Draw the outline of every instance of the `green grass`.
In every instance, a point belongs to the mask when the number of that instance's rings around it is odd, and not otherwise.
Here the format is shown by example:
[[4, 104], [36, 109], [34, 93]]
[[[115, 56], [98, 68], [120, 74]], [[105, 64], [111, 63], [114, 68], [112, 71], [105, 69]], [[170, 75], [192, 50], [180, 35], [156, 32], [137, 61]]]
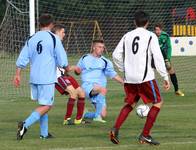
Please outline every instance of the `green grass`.
[[[37, 105], [26, 98], [16, 99], [7, 99], [1, 102], [0, 117], [1, 122], [0, 125], [0, 139], [1, 149], [83, 149], [135, 149], [165, 149], [170, 150], [174, 149], [183, 150], [189, 149], [191, 150], [196, 148], [196, 143], [195, 141], [196, 137], [195, 133], [196, 129], [196, 119], [195, 112], [196, 114], [194, 99], [196, 94], [190, 93], [186, 93], [186, 97], [177, 97], [172, 93], [164, 93], [165, 103], [158, 119], [153, 129], [153, 135], [162, 144], [158, 147], [146, 146], [137, 144], [136, 138], [142, 130], [145, 119], [141, 119], [136, 116], [135, 111], [132, 112], [120, 130], [120, 145], [113, 145], [108, 138], [108, 131], [112, 126], [123, 104], [123, 94], [121, 86], [117, 92], [109, 91], [107, 98], [108, 106], [108, 115], [106, 124], [94, 123], [86, 125], [72, 126], [63, 126], [62, 123], [65, 111], [66, 101], [67, 97], [60, 96], [57, 94], [54, 107], [49, 114], [49, 126], [50, 132], [54, 134], [55, 138], [48, 140], [39, 140], [39, 126], [36, 124], [30, 128], [22, 141], [16, 141], [16, 121], [25, 119]], [[86, 100], [88, 110], [92, 108]], [[117, 86], [117, 83], [112, 86]]]
[[[123, 88], [113, 81], [109, 80], [108, 87], [109, 91], [107, 96], [108, 114], [106, 124], [97, 123], [93, 122], [92, 124], [75, 126], [63, 126], [62, 124], [67, 100], [67, 96], [60, 96], [57, 92], [55, 100], [55, 104], [53, 108], [49, 113], [49, 130], [55, 137], [54, 139], [46, 140], [39, 140], [39, 124], [37, 123], [30, 128], [22, 141], [16, 141], [16, 135], [17, 121], [24, 120], [33, 110], [37, 106], [34, 102], [30, 101], [28, 84], [28, 69], [23, 72], [23, 83], [21, 88], [16, 90], [11, 85], [10, 80], [14, 73], [14, 60], [10, 58], [4, 58], [4, 61], [0, 59], [5, 64], [0, 67], [2, 75], [0, 80], [1, 84], [0, 105], [0, 149], [4, 150], [15, 149], [41, 149], [45, 150], [49, 149], [64, 150], [62, 149], [82, 150], [86, 149], [91, 150], [101, 149], [106, 150], [119, 150], [123, 149], [144, 150], [152, 149], [161, 150], [192, 150], [196, 149], [196, 133], [195, 135], [196, 127], [196, 106], [195, 99], [196, 95], [195, 84], [195, 74], [194, 65], [191, 66], [192, 72], [188, 72], [187, 70], [183, 71], [184, 66], [180, 67], [178, 63], [182, 64], [182, 58], [175, 58], [175, 64], [179, 77], [180, 86], [185, 90], [185, 97], [176, 97], [174, 94], [172, 89], [167, 93], [163, 92], [164, 102], [165, 102], [163, 107], [152, 131], [152, 135], [159, 141], [162, 142], [160, 146], [156, 147], [145, 145], [139, 145], [137, 142], [137, 136], [140, 134], [146, 119], [141, 119], [136, 116], [135, 111], [131, 113], [126, 121], [123, 125], [120, 131], [120, 145], [115, 145], [110, 142], [108, 138], [108, 132], [113, 125], [121, 107], [123, 106], [124, 96]], [[192, 61], [196, 61], [193, 57], [189, 57], [189, 59], [183, 58], [187, 65]], [[86, 101], [86, 107], [91, 110], [92, 108], [87, 99]], [[72, 58], [70, 62], [75, 63], [78, 58]], [[9, 66], [9, 69], [6, 69], [5, 66]], [[74, 111], [73, 117], [75, 115], [76, 109]], [[181, 80], [182, 75], [185, 79]]]

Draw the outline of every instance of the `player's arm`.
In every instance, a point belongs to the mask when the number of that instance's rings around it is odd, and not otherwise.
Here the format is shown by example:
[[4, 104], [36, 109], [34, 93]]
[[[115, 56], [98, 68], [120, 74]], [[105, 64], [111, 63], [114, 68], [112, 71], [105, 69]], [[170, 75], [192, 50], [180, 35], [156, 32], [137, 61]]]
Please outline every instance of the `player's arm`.
[[104, 70], [104, 72], [107, 77], [109, 77], [114, 80], [123, 85], [124, 83], [123, 79], [118, 75], [114, 69], [112, 62], [109, 60], [107, 60], [107, 66]]
[[118, 75], [116, 75], [116, 76], [111, 79], [113, 79], [119, 83], [123, 85], [124, 85], [124, 82], [122, 78]]
[[171, 65], [170, 61], [171, 57], [171, 45], [169, 35], [166, 34], [162, 35], [162, 36], [160, 40], [161, 42], [161, 48], [160, 46], [164, 60], [165, 61], [166, 69], [169, 70], [171, 69]]
[[63, 68], [66, 70], [69, 70], [68, 61], [67, 55], [65, 50], [62, 44], [62, 43], [59, 38], [56, 38], [56, 41], [55, 54], [58, 67]]
[[85, 69], [84, 60], [84, 56], [80, 58], [77, 64], [74, 68], [74, 71], [76, 75], [80, 75], [83, 69]]
[[168, 35], [167, 40], [167, 48], [168, 46], [167, 53], [167, 57], [169, 61], [171, 59], [172, 49], [170, 37]]
[[28, 47], [27, 42], [24, 47], [22, 49], [16, 62], [16, 72], [14, 76], [13, 82], [16, 87], [19, 87], [20, 86], [21, 78], [21, 70], [26, 67], [29, 62], [29, 60]]
[[167, 90], [170, 88], [170, 85], [167, 71], [166, 70], [165, 63], [160, 49], [157, 37], [155, 36], [157, 35], [152, 35], [152, 40], [150, 45], [152, 54], [153, 54], [154, 62], [156, 69], [160, 75], [164, 78], [164, 82], [163, 84], [165, 85], [163, 85], [166, 91]]
[[20, 86], [21, 78], [21, 68], [16, 68], [16, 72], [14, 77], [13, 82], [15, 86], [15, 87], [19, 87]]
[[124, 71], [123, 54], [125, 43], [124, 45], [125, 39], [125, 37], [123, 37], [118, 44], [114, 51], [112, 55], [113, 59], [113, 60], [115, 64], [119, 70], [119, 71], [123, 72]]
[[58, 67], [59, 72], [60, 70], [61, 76], [67, 76], [68, 74], [68, 72], [72, 72], [72, 71], [76, 73], [77, 75], [77, 73], [80, 74], [81, 72], [80, 68], [74, 65], [69, 65], [63, 68]]

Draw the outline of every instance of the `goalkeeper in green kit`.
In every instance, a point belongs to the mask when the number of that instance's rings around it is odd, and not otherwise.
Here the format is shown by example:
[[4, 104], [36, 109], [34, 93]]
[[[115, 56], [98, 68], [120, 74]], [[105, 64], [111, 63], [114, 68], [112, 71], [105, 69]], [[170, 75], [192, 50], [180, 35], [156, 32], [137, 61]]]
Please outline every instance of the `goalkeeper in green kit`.
[[177, 78], [173, 65], [171, 63], [171, 56], [172, 50], [170, 38], [168, 34], [166, 32], [162, 31], [162, 26], [159, 22], [158, 24], [156, 24], [154, 28], [155, 30], [155, 34], [158, 36], [160, 48], [165, 62], [166, 68], [170, 76], [170, 78], [175, 90], [175, 94], [178, 96], [184, 96], [184, 93], [180, 90], [179, 90], [178, 86], [178, 82]]

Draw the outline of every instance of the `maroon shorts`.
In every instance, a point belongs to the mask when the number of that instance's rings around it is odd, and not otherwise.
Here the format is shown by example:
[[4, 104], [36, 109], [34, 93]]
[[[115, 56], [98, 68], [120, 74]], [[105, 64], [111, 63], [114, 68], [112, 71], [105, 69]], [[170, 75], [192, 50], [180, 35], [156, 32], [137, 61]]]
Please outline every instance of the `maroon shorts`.
[[67, 87], [67, 86], [71, 85], [76, 89], [81, 86], [79, 84], [72, 76], [62, 76], [58, 77], [57, 81], [59, 82], [55, 83], [55, 87], [62, 95], [64, 94], [68, 95], [66, 94], [70, 94], [69, 93], [65, 91]]
[[161, 98], [160, 91], [158, 86], [156, 80], [152, 80], [139, 84], [135, 84], [125, 83], [124, 86], [125, 94], [126, 92], [125, 102], [131, 105], [132, 104], [139, 101], [140, 97], [142, 97], [141, 98], [145, 104], [148, 103], [153, 103], [153, 104], [161, 102], [162, 99]]

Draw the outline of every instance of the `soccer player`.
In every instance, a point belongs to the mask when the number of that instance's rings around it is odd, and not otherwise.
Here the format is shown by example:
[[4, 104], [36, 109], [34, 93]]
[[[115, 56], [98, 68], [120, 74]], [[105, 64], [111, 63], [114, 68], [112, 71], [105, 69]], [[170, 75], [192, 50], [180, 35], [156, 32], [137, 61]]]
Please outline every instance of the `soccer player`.
[[107, 91], [106, 87], [107, 83], [107, 78], [105, 77], [109, 77], [113, 79], [122, 84], [123, 84], [123, 80], [122, 79], [115, 71], [113, 67], [113, 65], [111, 61], [103, 56], [102, 55], [104, 51], [105, 47], [103, 40], [94, 40], [92, 44], [92, 52], [81, 57], [77, 65], [79, 68], [74, 71], [79, 74], [81, 71], [82, 87], [85, 92], [86, 97], [90, 99], [91, 103], [93, 104], [95, 108], [95, 112], [87, 112], [84, 114], [84, 118], [94, 119], [92, 120], [97, 121], [104, 123], [107, 122], [102, 118], [105, 117], [107, 113], [106, 108], [106, 98], [105, 98]]
[[175, 90], [175, 94], [178, 96], [184, 96], [184, 93], [180, 90], [179, 90], [177, 77], [173, 66], [171, 63], [171, 56], [172, 50], [170, 38], [168, 34], [162, 30], [162, 25], [159, 23], [158, 22], [155, 26], [155, 34], [158, 36], [160, 48], [164, 59], [166, 68], [170, 76], [170, 78]]
[[110, 140], [115, 144], [119, 144], [118, 136], [120, 128], [126, 119], [129, 114], [133, 109], [141, 97], [144, 103], [152, 103], [152, 106], [149, 112], [142, 132], [139, 138], [139, 143], [147, 143], [155, 145], [160, 144], [152, 138], [150, 134], [151, 129], [157, 117], [163, 102], [161, 98], [160, 93], [155, 77], [153, 68], [151, 66], [152, 55], [153, 55], [156, 68], [160, 75], [164, 78], [163, 85], [165, 90], [169, 90], [170, 85], [162, 54], [161, 53], [157, 37], [154, 33], [151, 32], [146, 29], [149, 22], [149, 18], [148, 14], [142, 11], [137, 11], [134, 16], [134, 22], [137, 28], [129, 32], [124, 35], [118, 44], [113, 53], [113, 59], [119, 70], [124, 72], [124, 88], [126, 96], [125, 99], [125, 103], [121, 110], [111, 131], [110, 132]]
[[54, 100], [54, 94], [56, 78], [56, 66], [63, 67], [61, 68], [67, 69], [68, 64], [67, 55], [64, 49], [60, 39], [50, 31], [53, 26], [53, 17], [48, 14], [42, 14], [39, 19], [40, 31], [37, 32], [27, 40], [16, 62], [16, 73], [14, 77], [14, 83], [16, 87], [19, 87], [21, 80], [21, 69], [25, 68], [29, 62], [30, 64], [30, 76], [31, 96], [32, 100], [38, 101], [39, 105], [23, 122], [18, 122], [17, 140], [22, 140], [24, 135], [27, 131], [31, 125], [38, 121], [40, 122], [40, 138], [45, 139], [53, 137], [48, 132], [48, 112], [51, 108], [53, 104]]
[[[84, 123], [86, 122], [82, 119], [84, 110], [85, 102], [85, 93], [73, 76], [69, 75], [66, 70], [65, 70], [62, 68], [57, 68], [57, 75], [58, 79], [56, 80], [59, 81], [55, 84], [55, 88], [63, 95], [69, 95], [69, 99], [67, 103], [67, 110], [65, 115], [63, 124], [66, 125], [70, 125], [74, 124], [78, 125], [79, 124]], [[55, 24], [52, 30], [52, 32], [57, 35], [58, 35], [61, 40], [62, 41], [65, 35], [65, 30], [64, 26], [60, 24]], [[77, 114], [75, 120], [74, 118], [74, 122], [72, 122], [71, 118], [74, 106], [76, 99], [78, 99], [77, 102]], [[74, 66], [70, 66], [68, 71], [70, 71], [74, 70]]]

